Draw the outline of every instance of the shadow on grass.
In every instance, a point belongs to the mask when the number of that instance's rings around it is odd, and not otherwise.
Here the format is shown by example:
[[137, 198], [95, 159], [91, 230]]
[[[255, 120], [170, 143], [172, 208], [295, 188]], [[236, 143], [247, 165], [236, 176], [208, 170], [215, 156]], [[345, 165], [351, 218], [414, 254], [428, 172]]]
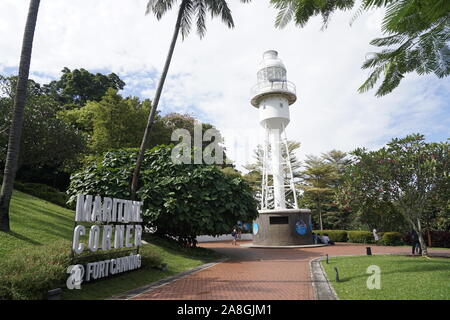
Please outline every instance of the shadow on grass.
[[18, 239], [29, 243], [35, 245], [40, 245], [43, 244], [39, 242], [31, 239], [25, 236], [20, 234], [13, 231], [11, 231], [7, 233], [7, 234], [12, 236]]

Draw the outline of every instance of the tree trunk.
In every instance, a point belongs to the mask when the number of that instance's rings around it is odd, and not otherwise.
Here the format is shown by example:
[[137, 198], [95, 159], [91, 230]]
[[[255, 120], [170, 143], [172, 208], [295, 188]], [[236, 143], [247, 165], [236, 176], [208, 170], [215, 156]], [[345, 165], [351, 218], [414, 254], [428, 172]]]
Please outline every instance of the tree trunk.
[[131, 188], [131, 197], [133, 200], [137, 200], [136, 192], [137, 192], [139, 176], [146, 149], [147, 149], [149, 136], [153, 125], [156, 113], [163, 87], [165, 82], [172, 58], [174, 50], [180, 30], [182, 16], [184, 15], [185, 1], [183, 1], [180, 6], [171, 44], [169, 50], [163, 70], [161, 77], [158, 84], [154, 99], [152, 103], [151, 111], [148, 120], [141, 145], [132, 179]]
[[18, 80], [17, 84], [13, 110], [13, 116], [9, 133], [8, 148], [7, 152], [2, 185], [0, 193], [0, 231], [6, 232], [10, 232], [9, 217], [9, 210], [15, 177], [17, 169], [17, 165], [20, 148], [22, 128], [23, 126], [24, 111], [27, 95], [27, 89], [33, 42], [40, 0], [31, 0], [28, 13], [22, 45], [22, 49], [20, 58]]
[[319, 217], [320, 226], [320, 230], [323, 230], [322, 214], [320, 199], [320, 197], [318, 202], [317, 202]]
[[417, 231], [422, 252], [422, 256], [426, 257], [428, 256], [427, 247], [426, 243], [424, 239], [421, 226], [420, 220], [418, 217], [417, 221], [417, 225], [418, 227], [416, 231]]

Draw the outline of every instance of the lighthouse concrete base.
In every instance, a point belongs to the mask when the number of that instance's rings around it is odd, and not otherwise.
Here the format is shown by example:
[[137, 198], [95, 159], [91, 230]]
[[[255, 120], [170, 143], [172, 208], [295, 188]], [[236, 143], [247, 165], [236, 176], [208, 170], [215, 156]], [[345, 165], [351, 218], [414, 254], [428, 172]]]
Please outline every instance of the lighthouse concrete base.
[[252, 245], [257, 246], [290, 246], [313, 245], [311, 217], [311, 211], [308, 209], [279, 209], [275, 210], [259, 210], [259, 217], [253, 222], [253, 241]]

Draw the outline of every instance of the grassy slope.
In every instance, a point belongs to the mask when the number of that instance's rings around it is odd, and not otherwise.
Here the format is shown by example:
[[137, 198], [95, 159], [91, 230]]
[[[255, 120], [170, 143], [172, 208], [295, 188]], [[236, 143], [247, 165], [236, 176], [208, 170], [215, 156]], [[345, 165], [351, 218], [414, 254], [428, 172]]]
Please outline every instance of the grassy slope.
[[18, 191], [14, 191], [11, 203], [10, 218], [11, 232], [7, 234], [0, 232], [0, 258], [8, 253], [13, 252], [16, 248], [33, 245], [44, 245], [52, 241], [62, 239], [71, 240], [73, 225], [74, 227], [74, 212], [37, 198]]
[[[345, 257], [331, 258], [328, 266], [323, 260], [322, 264], [332, 285], [336, 292], [339, 298], [344, 300], [348, 299], [353, 300], [357, 299], [368, 300], [392, 300], [441, 299], [450, 300], [450, 287], [448, 279], [450, 279], [450, 259], [442, 258], [433, 258], [429, 259], [420, 257], [413, 258], [411, 257], [388, 255], [373, 255], [375, 256]], [[366, 273], [367, 268], [371, 265], [375, 265], [380, 267], [381, 271], [381, 290], [374, 289], [369, 290], [366, 283], [370, 274]], [[338, 268], [340, 278], [341, 282], [336, 282], [334, 267]]]
[[[0, 258], [13, 252], [17, 249], [24, 246], [44, 245], [53, 241], [64, 239], [71, 240], [74, 223], [74, 212], [18, 191], [14, 191], [10, 214], [12, 233], [0, 233]], [[202, 248], [194, 249], [182, 249], [165, 241], [154, 241], [149, 238], [155, 244], [148, 244], [149, 247], [162, 257], [164, 263], [168, 264], [168, 269], [164, 272], [154, 269], [131, 272], [116, 276], [103, 281], [82, 284], [82, 290], [64, 291], [63, 299], [103, 299], [150, 283], [200, 265], [219, 257], [216, 253]]]

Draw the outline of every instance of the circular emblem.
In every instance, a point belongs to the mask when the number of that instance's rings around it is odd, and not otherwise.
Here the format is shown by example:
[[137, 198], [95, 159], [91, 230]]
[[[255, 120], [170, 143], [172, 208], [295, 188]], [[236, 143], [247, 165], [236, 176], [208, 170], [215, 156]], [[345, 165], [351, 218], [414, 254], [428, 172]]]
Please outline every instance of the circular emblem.
[[307, 226], [303, 220], [300, 220], [296, 222], [295, 229], [297, 233], [301, 235], [305, 235], [307, 231]]
[[257, 234], [259, 230], [258, 224], [257, 223], [253, 223], [253, 235], [257, 235]]

